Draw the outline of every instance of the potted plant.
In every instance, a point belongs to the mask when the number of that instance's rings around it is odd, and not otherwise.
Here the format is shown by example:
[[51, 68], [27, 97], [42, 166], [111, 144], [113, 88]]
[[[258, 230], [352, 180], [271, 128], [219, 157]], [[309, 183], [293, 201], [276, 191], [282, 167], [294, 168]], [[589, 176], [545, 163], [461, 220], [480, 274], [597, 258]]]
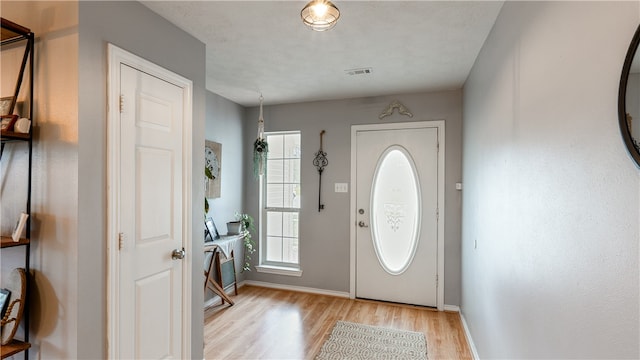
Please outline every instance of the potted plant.
[[251, 271], [251, 263], [252, 255], [256, 250], [255, 243], [252, 239], [252, 233], [255, 232], [255, 228], [254, 219], [249, 215], [245, 213], [236, 213], [236, 218], [240, 225], [240, 234], [243, 235], [244, 255], [244, 263], [241, 271]]

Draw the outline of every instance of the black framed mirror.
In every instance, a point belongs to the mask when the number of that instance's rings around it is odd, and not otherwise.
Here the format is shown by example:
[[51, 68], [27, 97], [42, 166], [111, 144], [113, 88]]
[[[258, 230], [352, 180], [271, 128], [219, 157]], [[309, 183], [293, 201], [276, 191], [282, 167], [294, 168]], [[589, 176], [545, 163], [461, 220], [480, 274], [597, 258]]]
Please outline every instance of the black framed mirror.
[[640, 41], [640, 24], [634, 35], [628, 50], [625, 60], [620, 81], [618, 108], [619, 124], [623, 140], [633, 160], [635, 160], [636, 165], [640, 168], [640, 54], [636, 55]]

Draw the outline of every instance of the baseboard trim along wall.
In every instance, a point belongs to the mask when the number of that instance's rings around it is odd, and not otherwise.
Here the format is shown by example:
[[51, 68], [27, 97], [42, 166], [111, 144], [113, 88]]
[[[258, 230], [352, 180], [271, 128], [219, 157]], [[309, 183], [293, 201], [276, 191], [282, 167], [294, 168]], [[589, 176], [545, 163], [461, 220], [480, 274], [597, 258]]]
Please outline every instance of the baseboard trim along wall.
[[451, 312], [456, 312], [460, 313], [460, 307], [456, 305], [449, 305], [445, 304], [443, 308], [444, 311]]
[[464, 316], [461, 311], [460, 313], [460, 317], [463, 327], [466, 339], [472, 353], [473, 359], [478, 360], [480, 360], [477, 350], [471, 335]]
[[262, 287], [277, 289], [309, 293], [315, 294], [332, 296], [344, 298], [349, 298], [349, 292], [344, 292], [328, 290], [306, 287], [287, 285], [266, 282], [249, 280], [246, 280], [241, 283], [243, 285], [248, 285]]
[[[349, 292], [342, 292], [322, 289], [306, 287], [287, 285], [266, 282], [249, 280], [245, 280], [238, 283], [238, 290], [245, 285], [293, 291], [309, 293], [339, 297], [344, 298], [349, 298], [350, 296]], [[220, 297], [216, 295], [204, 303], [205, 308], [212, 306], [221, 301]], [[460, 307], [456, 305], [450, 305], [444, 304], [444, 311], [460, 313]], [[470, 337], [465, 323], [465, 333], [469, 339]], [[227, 292], [231, 295], [231, 289]]]

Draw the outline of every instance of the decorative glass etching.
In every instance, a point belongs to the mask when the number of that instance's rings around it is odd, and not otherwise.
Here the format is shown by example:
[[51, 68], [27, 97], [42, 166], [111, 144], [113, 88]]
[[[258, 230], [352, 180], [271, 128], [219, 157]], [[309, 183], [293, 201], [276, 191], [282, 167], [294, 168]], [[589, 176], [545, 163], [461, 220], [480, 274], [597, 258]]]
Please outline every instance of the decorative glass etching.
[[371, 195], [371, 228], [373, 245], [380, 264], [387, 272], [393, 275], [402, 274], [410, 265], [416, 252], [420, 231], [421, 198], [419, 180], [413, 159], [405, 148], [398, 145], [393, 145], [386, 150], [379, 159], [373, 179]]
[[391, 228], [394, 232], [398, 230], [404, 216], [404, 204], [396, 204], [388, 203], [384, 205], [385, 214], [387, 219], [387, 223], [391, 226]]

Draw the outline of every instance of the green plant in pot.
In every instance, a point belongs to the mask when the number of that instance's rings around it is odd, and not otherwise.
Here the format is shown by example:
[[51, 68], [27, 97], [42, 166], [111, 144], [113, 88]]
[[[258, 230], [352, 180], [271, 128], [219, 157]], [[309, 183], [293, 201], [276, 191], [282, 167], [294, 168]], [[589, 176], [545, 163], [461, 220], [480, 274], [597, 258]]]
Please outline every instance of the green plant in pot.
[[[214, 177], [209, 168], [205, 166], [205, 175], [209, 180], [213, 180]], [[209, 203], [205, 195], [204, 201], [205, 205], [204, 206], [204, 212], [205, 218], [209, 211]]]
[[245, 213], [236, 213], [236, 217], [237, 221], [241, 224], [240, 230], [240, 234], [243, 235], [244, 255], [244, 262], [243, 266], [242, 271], [251, 271], [251, 264], [252, 254], [254, 254], [256, 250], [255, 242], [252, 239], [252, 233], [255, 233], [255, 228], [254, 219], [249, 215]]

